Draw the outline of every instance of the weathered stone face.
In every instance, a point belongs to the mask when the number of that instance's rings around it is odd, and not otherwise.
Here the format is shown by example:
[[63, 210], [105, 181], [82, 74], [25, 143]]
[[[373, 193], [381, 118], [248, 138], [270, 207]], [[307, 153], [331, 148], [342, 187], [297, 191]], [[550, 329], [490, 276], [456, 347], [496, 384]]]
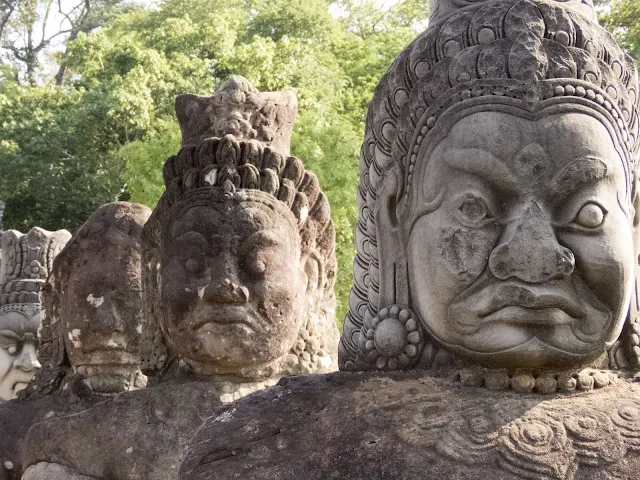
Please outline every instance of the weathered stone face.
[[166, 260], [162, 270], [162, 300], [165, 316], [165, 331], [168, 343], [182, 358], [200, 372], [212, 372], [264, 364], [282, 356], [291, 348], [302, 323], [305, 309], [305, 282], [300, 255], [300, 241], [294, 216], [287, 208], [264, 195], [264, 199], [230, 200], [206, 206], [193, 206], [185, 211], [169, 226], [163, 256]]
[[[2, 329], [0, 329], [0, 399], [8, 400], [14, 397], [17, 392], [24, 389], [33, 376], [36, 370], [40, 365], [37, 359], [37, 330], [40, 320], [40, 311], [36, 313], [35, 321], [31, 321], [21, 312], [14, 311], [2, 317]], [[20, 325], [28, 326], [24, 329]]]
[[378, 86], [369, 110], [361, 155], [360, 218], [357, 225], [354, 285], [340, 346], [340, 367], [349, 370], [460, 367], [474, 362], [485, 368], [525, 369], [531, 374], [591, 367], [636, 371], [640, 368], [640, 291], [636, 286], [638, 265], [637, 221], [633, 218], [639, 198], [637, 180], [640, 145], [638, 78], [635, 64], [598, 24], [590, 1], [503, 0], [458, 1], [433, 0], [430, 27], [400, 54]]
[[144, 295], [148, 321], [143, 331], [143, 369], [149, 376], [182, 377], [194, 374], [251, 382], [273, 380], [284, 375], [333, 370], [336, 329], [332, 320], [335, 302], [332, 291], [335, 278], [335, 236], [328, 203], [314, 174], [305, 170], [301, 160], [288, 155], [291, 129], [297, 106], [292, 93], [260, 93], [241, 77], [233, 77], [211, 97], [179, 96], [175, 105], [182, 132], [182, 149], [166, 161], [163, 172], [166, 189], [144, 229]]
[[[123, 241], [113, 237], [112, 241], [105, 241], [100, 250], [95, 250], [89, 242], [79, 242], [72, 252], [74, 262], [64, 290], [56, 293], [61, 294], [59, 310], [62, 330], [68, 334], [64, 336], [65, 347], [70, 363], [77, 369], [114, 365], [139, 365], [138, 347], [142, 321], [141, 316], [140, 244], [129, 239]], [[142, 221], [137, 232], [139, 236], [142, 226]]]
[[590, 116], [570, 113], [528, 119], [497, 112], [479, 112], [460, 119], [424, 161], [426, 165], [418, 205], [432, 204], [432, 211], [413, 217], [408, 232], [408, 263], [411, 297], [428, 333], [443, 346], [461, 355], [493, 367], [564, 366], [590, 362], [605, 352], [621, 332], [632, 292], [635, 264], [628, 185], [622, 161], [605, 126]]
[[60, 375], [78, 373], [93, 391], [104, 393], [113, 393], [134, 388], [140, 367], [139, 345], [142, 331], [141, 236], [143, 226], [151, 212], [146, 206], [124, 202], [117, 202], [102, 206], [86, 221], [56, 259], [45, 296], [46, 317], [42, 333], [43, 338], [39, 356], [44, 365], [44, 372], [36, 378], [34, 390], [50, 390], [44, 385]]
[[20, 390], [24, 389], [40, 366], [36, 353], [38, 345], [38, 331], [43, 318], [40, 295], [43, 284], [52, 266], [53, 260], [71, 236], [66, 230], [51, 232], [38, 228], [34, 228], [26, 234], [11, 230], [1, 234], [3, 258], [0, 270], [0, 400], [11, 400]]

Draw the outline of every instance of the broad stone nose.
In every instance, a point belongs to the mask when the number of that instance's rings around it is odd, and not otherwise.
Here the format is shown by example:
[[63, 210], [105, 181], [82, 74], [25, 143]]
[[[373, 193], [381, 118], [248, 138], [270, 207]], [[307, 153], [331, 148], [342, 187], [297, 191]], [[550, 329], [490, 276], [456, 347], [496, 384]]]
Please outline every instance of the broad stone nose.
[[232, 254], [223, 255], [223, 261], [220, 269], [215, 272], [213, 277], [205, 289], [203, 297], [206, 302], [217, 304], [243, 304], [247, 302], [249, 298], [249, 292], [247, 288], [239, 282], [236, 262], [236, 258]]
[[35, 370], [41, 366], [37, 358], [37, 350], [35, 345], [31, 343], [27, 342], [23, 346], [20, 354], [14, 362], [13, 366], [17, 369], [21, 370], [25, 372], [30, 372]]
[[551, 225], [538, 205], [534, 201], [526, 209], [518, 220], [509, 226], [504, 236], [505, 240], [493, 249], [489, 259], [489, 268], [493, 275], [499, 279], [517, 278], [529, 283], [541, 283], [556, 279], [567, 279], [572, 273], [575, 266], [575, 259], [572, 252], [559, 244]]
[[205, 288], [204, 295], [204, 300], [210, 303], [219, 304], [243, 304], [247, 302], [249, 297], [248, 289], [245, 286], [239, 285], [237, 281], [233, 281], [229, 278], [218, 278], [220, 279], [215, 279]]

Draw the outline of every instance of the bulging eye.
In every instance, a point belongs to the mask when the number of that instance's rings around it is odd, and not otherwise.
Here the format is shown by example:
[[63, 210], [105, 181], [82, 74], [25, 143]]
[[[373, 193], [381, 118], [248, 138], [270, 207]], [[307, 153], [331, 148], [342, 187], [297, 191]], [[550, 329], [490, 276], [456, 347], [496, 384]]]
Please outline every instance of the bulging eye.
[[199, 273], [203, 271], [204, 267], [204, 265], [202, 261], [192, 257], [186, 260], [185, 265], [186, 270], [192, 273]]
[[473, 225], [481, 224], [485, 220], [492, 217], [490, 210], [485, 201], [481, 198], [475, 195], [468, 193], [463, 197], [458, 209], [464, 222]]
[[607, 212], [599, 205], [593, 202], [590, 202], [583, 205], [574, 219], [573, 222], [583, 227], [593, 229], [602, 225], [604, 221]]
[[15, 345], [9, 345], [11, 346], [7, 347], [7, 352], [11, 355], [16, 355], [18, 351], [17, 346]]

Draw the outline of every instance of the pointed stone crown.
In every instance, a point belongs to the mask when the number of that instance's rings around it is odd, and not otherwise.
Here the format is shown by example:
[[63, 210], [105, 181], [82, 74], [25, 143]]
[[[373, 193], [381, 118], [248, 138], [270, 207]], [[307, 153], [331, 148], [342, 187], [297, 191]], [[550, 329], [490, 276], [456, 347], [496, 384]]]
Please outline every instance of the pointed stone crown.
[[291, 134], [297, 110], [297, 101], [292, 91], [276, 92], [260, 92], [241, 76], [233, 76], [220, 87], [212, 97], [203, 97], [187, 94], [178, 96], [176, 100], [176, 111], [182, 133], [182, 146], [195, 145], [208, 138], [219, 137], [229, 134], [234, 136], [238, 141], [249, 140], [256, 140], [275, 149], [285, 155], [289, 155]]
[[[430, 23], [437, 22], [462, 9], [471, 6], [475, 6], [491, 2], [493, 0], [431, 0], [430, 5]], [[576, 12], [597, 23], [597, 15], [594, 7], [593, 0], [548, 0], [561, 4], [562, 8]], [[516, 4], [516, 0], [512, 2]]]
[[15, 280], [45, 280], [52, 267], [53, 260], [71, 238], [71, 234], [66, 229], [52, 232], [36, 227], [25, 234], [15, 230], [6, 231], [0, 236], [3, 255], [2, 264], [0, 271], [0, 285]]

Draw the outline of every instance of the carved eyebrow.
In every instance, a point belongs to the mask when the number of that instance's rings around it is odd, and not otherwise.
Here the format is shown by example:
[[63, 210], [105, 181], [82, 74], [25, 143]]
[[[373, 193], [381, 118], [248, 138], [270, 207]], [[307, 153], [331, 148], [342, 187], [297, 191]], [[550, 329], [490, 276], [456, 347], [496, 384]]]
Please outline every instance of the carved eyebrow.
[[15, 332], [11, 330], [0, 330], [0, 341], [4, 338], [8, 339], [17, 340], [21, 340], [24, 338]]
[[460, 171], [476, 175], [481, 177], [493, 186], [503, 189], [514, 191], [518, 191], [518, 183], [516, 178], [502, 160], [501, 160], [485, 150], [476, 148], [455, 148], [445, 151], [445, 163], [451, 168]]
[[602, 159], [595, 157], [583, 157], [575, 160], [564, 167], [554, 176], [549, 185], [547, 195], [555, 202], [567, 197], [584, 186], [592, 183], [601, 181], [611, 176], [606, 163]]
[[255, 247], [256, 244], [260, 244], [262, 246], [276, 246], [282, 243], [278, 236], [278, 232], [274, 230], [264, 230], [253, 233], [246, 240], [242, 246], [243, 250], [247, 249], [251, 247]]
[[209, 244], [206, 239], [205, 236], [198, 232], [194, 231], [189, 231], [179, 236], [175, 237], [175, 241], [188, 243], [195, 244], [205, 249], [209, 249]]

